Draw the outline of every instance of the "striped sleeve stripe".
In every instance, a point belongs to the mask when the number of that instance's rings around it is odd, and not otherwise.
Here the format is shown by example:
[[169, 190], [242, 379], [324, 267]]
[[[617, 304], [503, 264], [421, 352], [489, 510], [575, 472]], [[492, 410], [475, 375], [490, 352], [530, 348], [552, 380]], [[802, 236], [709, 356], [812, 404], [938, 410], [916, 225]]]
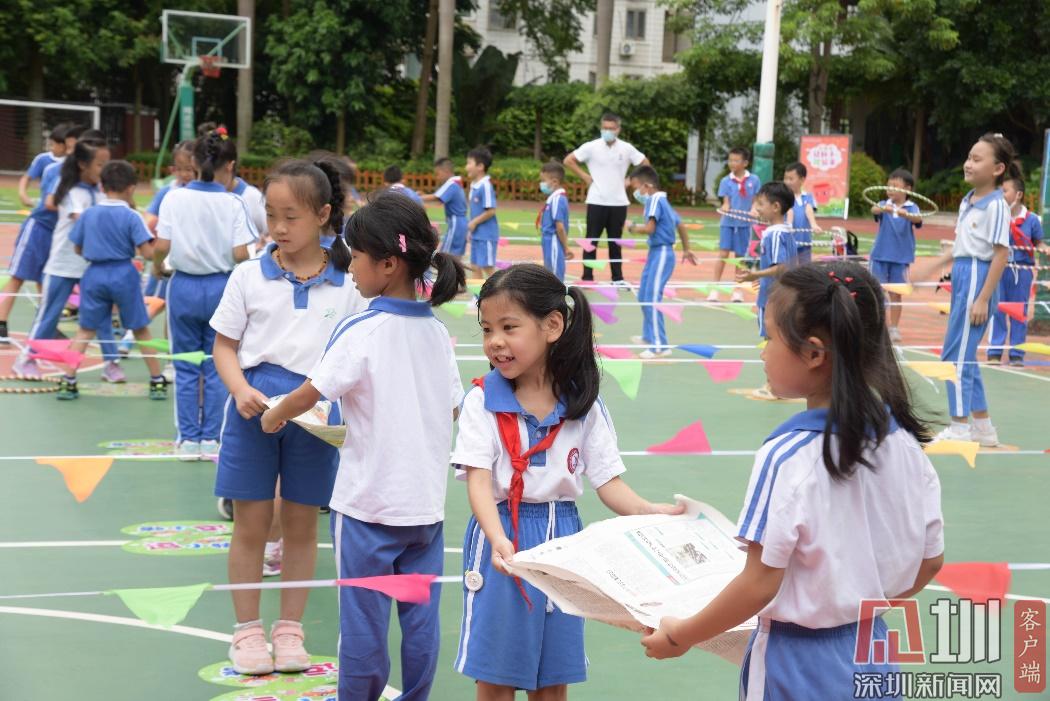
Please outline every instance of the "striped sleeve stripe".
[[[770, 482], [770, 491], [775, 482], [782, 464], [788, 460], [793, 456], [802, 448], [810, 443], [816, 438], [823, 434], [816, 432], [807, 432], [806, 437], [794, 444], [788, 449], [776, 460]], [[764, 534], [769, 512], [768, 497], [762, 512], [753, 540], [760, 542]]]
[[819, 434], [811, 432], [794, 431], [782, 437], [766, 455], [764, 462], [750, 499], [745, 517], [739, 529], [738, 537], [752, 541], [756, 540], [759, 521], [763, 519], [767, 508], [780, 458], [792, 448], [795, 444]]
[[491, 181], [486, 181], [484, 186], [485, 206], [486, 209], [495, 208], [495, 201], [494, 188], [491, 183]]
[[370, 310], [360, 314], [350, 317], [342, 322], [336, 328], [333, 332], [331, 337], [325, 349], [325, 354], [329, 350], [348, 329], [360, 322], [380, 314], [380, 310]]
[[438, 198], [443, 200], [443, 195], [446, 193], [453, 181], [449, 179], [433, 194]]

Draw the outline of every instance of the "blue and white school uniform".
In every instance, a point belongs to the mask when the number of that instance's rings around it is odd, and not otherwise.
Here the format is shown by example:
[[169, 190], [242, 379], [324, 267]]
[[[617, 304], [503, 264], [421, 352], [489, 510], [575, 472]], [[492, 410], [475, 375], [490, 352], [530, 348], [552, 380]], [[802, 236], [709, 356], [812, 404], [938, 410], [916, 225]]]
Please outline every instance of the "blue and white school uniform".
[[422, 205], [423, 203], [422, 197], [414, 190], [401, 183], [394, 183], [389, 186], [390, 191], [404, 195], [418, 204]]
[[[18, 233], [9, 267], [12, 278], [37, 282], [42, 282], [45, 267], [50, 251], [53, 231], [57, 222], [57, 211], [49, 210], [45, 205], [47, 196], [54, 192], [60, 178], [61, 165], [65, 158], [58, 158], [46, 167], [39, 176], [41, 196], [37, 204], [22, 224]], [[37, 164], [38, 156], [33, 163]]]
[[[150, 266], [146, 284], [144, 291], [145, 295], [158, 297], [162, 299], [166, 299], [169, 278], [158, 278], [153, 275], [152, 266]], [[177, 184], [177, 180], [165, 185], [158, 190], [146, 208], [146, 213], [150, 214], [159, 219], [160, 206], [168, 193], [174, 189], [185, 186]]]
[[[535, 446], [564, 421], [550, 448], [532, 455], [524, 476], [524, 491], [519, 510], [518, 549], [522, 551], [555, 538], [574, 534], [583, 527], [574, 501], [583, 493], [584, 476], [595, 490], [625, 472], [611, 418], [599, 398], [582, 419], [564, 420], [565, 405], [559, 401], [551, 415], [539, 418], [527, 413], [515, 397], [512, 384], [494, 369], [484, 377], [484, 387], [473, 387], [463, 401], [456, 443], [451, 460], [463, 480], [466, 467], [492, 470], [492, 489], [506, 536], [514, 538], [507, 498], [514, 467], [500, 436], [495, 412], [517, 413], [521, 448]], [[463, 586], [463, 617], [455, 670], [477, 680], [529, 690], [585, 681], [587, 668], [582, 619], [559, 611], [540, 590], [522, 582], [532, 604], [531, 611], [513, 578], [496, 571], [491, 563], [491, 546], [475, 517], [468, 521], [464, 544], [464, 570], [481, 574], [481, 587], [474, 589]]]
[[[498, 219], [494, 216], [476, 227], [471, 236], [471, 264], [480, 267], [494, 267], [496, 263], [497, 250], [499, 237]], [[496, 194], [490, 178], [488, 174], [476, 182], [472, 183], [470, 190], [470, 216], [472, 220], [487, 210], [496, 208]]]
[[462, 180], [459, 176], [452, 176], [443, 183], [434, 194], [444, 205], [446, 224], [446, 232], [441, 242], [440, 251], [456, 256], [465, 255], [467, 242], [467, 199]]
[[[940, 360], [954, 363], [960, 382], [946, 381], [950, 417], [966, 417], [976, 411], [986, 411], [988, 407], [977, 359], [977, 351], [988, 325], [988, 320], [981, 326], [971, 325], [970, 311], [986, 280], [996, 246], [1010, 246], [1010, 210], [999, 188], [979, 199], [972, 202], [973, 190], [961, 202], [955, 231], [954, 260], [951, 275], [952, 287], [949, 320]], [[998, 285], [989, 303], [991, 310], [996, 310], [998, 302]]]
[[[1022, 205], [1019, 214], [1011, 220], [1011, 246], [1010, 263], [1004, 271], [999, 286], [999, 302], [1024, 303], [1023, 311], [1027, 319], [1029, 299], [1032, 293], [1035, 260], [1033, 248], [1043, 240], [1043, 231], [1039, 217]], [[991, 316], [989, 335], [990, 348], [988, 354], [990, 358], [1001, 357], [1007, 344], [1007, 334], [1009, 329], [1009, 357], [1013, 360], [1022, 360], [1025, 352], [1016, 348], [1025, 342], [1027, 333], [1027, 321], [1019, 321], [1009, 317], [996, 306]]]
[[[235, 266], [233, 248], [253, 243], [256, 237], [245, 202], [216, 182], [193, 181], [184, 187], [170, 190], [160, 205], [157, 232], [158, 238], [170, 240], [168, 263], [174, 271], [169, 283], [167, 305], [170, 343], [173, 353], [200, 351], [210, 355], [216, 333], [209, 323], [222, 297], [227, 280]], [[175, 415], [178, 441], [217, 441], [221, 430], [224, 404], [228, 394], [216, 371], [213, 361], [209, 358], [199, 365], [184, 361], [175, 361]], [[202, 406], [199, 399], [202, 380], [204, 384]]]
[[[759, 178], [746, 170], [741, 179], [737, 179], [731, 172], [721, 180], [717, 193], [719, 198], [729, 198], [730, 209], [740, 213], [746, 213], [750, 211], [755, 197], [761, 186]], [[731, 251], [738, 257], [747, 256], [751, 234], [751, 223], [728, 216], [722, 216], [719, 233], [719, 249]]]
[[[870, 271], [882, 283], [908, 283], [908, 268], [915, 259], [916, 243], [914, 230], [922, 227], [922, 220], [914, 224], [906, 218], [899, 216], [895, 210], [892, 214], [883, 213], [875, 214], [874, 219], [878, 224], [878, 228], [870, 256]], [[919, 207], [909, 199], [896, 209], [914, 215], [920, 213]], [[891, 201], [887, 199], [879, 202], [879, 206], [892, 205]]]
[[795, 202], [793, 206], [790, 224], [798, 249], [798, 261], [800, 265], [809, 263], [812, 259], [812, 237], [813, 231], [810, 226], [806, 210], [808, 205], [814, 212], [818, 209], [815, 198], [812, 193], [803, 192], [795, 196]]
[[[101, 195], [97, 188], [79, 181], [69, 191], [58, 205], [57, 217], [46, 264], [43, 269], [44, 277], [41, 286], [41, 302], [28, 336], [31, 340], [56, 338], [58, 324], [68, 299], [88, 266], [88, 262], [76, 252], [70, 234], [78, 217], [95, 204]], [[107, 318], [96, 330], [104, 357], [108, 360], [114, 360], [119, 357], [115, 346], [111, 321]]]
[[[324, 350], [324, 346], [339, 321], [367, 307], [352, 281], [330, 263], [321, 274], [304, 282], [279, 267], [272, 256], [277, 244], [270, 244], [262, 255], [235, 268], [226, 285], [221, 300], [209, 323], [214, 331], [238, 342], [238, 361], [249, 384], [269, 397], [290, 393], [303, 384]], [[231, 395], [227, 400], [221, 434], [215, 492], [216, 496], [239, 500], [272, 500], [279, 476], [281, 497], [303, 505], [326, 506], [330, 502], [338, 461], [338, 451], [291, 422], [274, 435], [262, 432], [259, 417], [242, 418]], [[333, 405], [329, 424], [341, 424], [339, 408]]]
[[[444, 560], [443, 524], [454, 409], [463, 401], [462, 385], [448, 332], [427, 303], [381, 297], [371, 300], [367, 311], [343, 319], [335, 328], [319, 362], [309, 374], [310, 382], [325, 398], [340, 403], [347, 430], [330, 504], [337, 573], [340, 578], [410, 573], [441, 574]], [[391, 601], [385, 594], [358, 588], [340, 587], [339, 697], [347, 699], [379, 699], [390, 673], [387, 639]], [[432, 602], [425, 605], [397, 604], [402, 634], [402, 698], [415, 701], [428, 697], [436, 670], [440, 643], [439, 615], [440, 585], [434, 584]]]
[[541, 216], [541, 247], [543, 252], [544, 266], [555, 274], [560, 280], [564, 281], [565, 275], [565, 250], [557, 234], [557, 223], [561, 223], [566, 233], [569, 231], [569, 203], [564, 189], [560, 188], [547, 197]]
[[655, 304], [662, 301], [664, 290], [675, 268], [676, 258], [674, 247], [676, 228], [679, 219], [669, 202], [666, 193], [661, 191], [651, 195], [646, 204], [644, 214], [646, 222], [651, 219], [655, 221], [655, 228], [648, 240], [649, 249], [642, 273], [638, 294], [638, 301], [643, 303], [641, 308], [643, 319], [642, 336], [646, 343], [650, 344], [653, 351], [666, 351], [668, 341], [666, 336], [664, 314], [656, 309]]
[[233, 193], [239, 196], [244, 202], [256, 234], [260, 238], [266, 235], [268, 230], [265, 207], [265, 197], [261, 190], [243, 180], [241, 177], [235, 177]]
[[[793, 265], [797, 263], [798, 248], [794, 238], [792, 229], [783, 224], [776, 224], [768, 227], [763, 231], [760, 246], [759, 269], [764, 270], [777, 265]], [[764, 311], [775, 281], [773, 277], [762, 277], [760, 281], [756, 305], [758, 309], [758, 324], [760, 337], [765, 338]]]
[[[57, 157], [53, 155], [51, 151], [44, 151], [35, 156], [25, 171], [25, 175], [31, 180], [41, 180], [46, 168], [54, 164], [61, 164], [65, 157]], [[41, 201], [49, 193], [41, 189]]]
[[79, 326], [84, 329], [94, 329], [111, 321], [113, 306], [118, 308], [123, 328], [131, 331], [147, 327], [150, 321], [142, 294], [139, 272], [132, 262], [140, 246], [153, 240], [140, 215], [124, 201], [104, 198], [99, 203], [85, 211], [76, 221], [70, 235], [72, 243], [81, 248], [81, 254], [89, 263], [81, 278], [80, 289]]
[[[778, 594], [759, 614], [759, 626], [752, 637], [741, 667], [741, 700], [749, 701], [772, 699], [853, 699], [855, 673], [884, 673], [896, 671], [896, 665], [854, 664], [860, 602], [865, 599], [884, 600], [911, 589], [923, 560], [942, 555], [944, 548], [939, 479], [917, 439], [892, 422], [890, 432], [878, 447], [869, 447], [863, 455], [874, 467], [857, 466], [855, 474], [844, 480], [833, 479], [822, 461], [828, 410], [816, 409], [797, 414], [772, 432], [756, 455], [744, 504], [739, 517], [737, 538], [743, 543], [761, 544], [763, 565], [785, 570]], [[874, 639], [886, 639], [886, 624], [878, 617], [874, 622]]]

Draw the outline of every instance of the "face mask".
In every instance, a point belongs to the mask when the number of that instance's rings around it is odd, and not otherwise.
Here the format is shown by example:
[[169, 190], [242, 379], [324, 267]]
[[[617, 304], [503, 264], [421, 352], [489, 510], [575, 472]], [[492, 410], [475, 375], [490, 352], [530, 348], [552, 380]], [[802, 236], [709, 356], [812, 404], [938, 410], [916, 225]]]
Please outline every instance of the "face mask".
[[615, 141], [617, 137], [616, 131], [610, 130], [606, 130], [602, 129], [600, 133], [602, 140], [607, 143], [611, 143]]
[[644, 205], [648, 203], [651, 197], [650, 195], [644, 194], [639, 190], [637, 188], [633, 193], [633, 198], [639, 203]]
[[541, 181], [539, 185], [540, 192], [547, 195], [551, 194], [552, 190], [551, 186], [545, 181]]

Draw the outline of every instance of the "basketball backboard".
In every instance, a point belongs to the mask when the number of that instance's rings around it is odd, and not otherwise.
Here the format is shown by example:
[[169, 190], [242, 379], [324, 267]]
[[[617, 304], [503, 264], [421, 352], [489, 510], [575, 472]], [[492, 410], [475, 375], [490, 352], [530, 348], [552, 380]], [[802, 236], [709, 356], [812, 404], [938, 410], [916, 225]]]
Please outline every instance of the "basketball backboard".
[[243, 69], [251, 66], [251, 19], [246, 17], [165, 9], [161, 18], [162, 27], [161, 62], [187, 66], [200, 64], [199, 57], [205, 55], [218, 56], [217, 66], [221, 68]]

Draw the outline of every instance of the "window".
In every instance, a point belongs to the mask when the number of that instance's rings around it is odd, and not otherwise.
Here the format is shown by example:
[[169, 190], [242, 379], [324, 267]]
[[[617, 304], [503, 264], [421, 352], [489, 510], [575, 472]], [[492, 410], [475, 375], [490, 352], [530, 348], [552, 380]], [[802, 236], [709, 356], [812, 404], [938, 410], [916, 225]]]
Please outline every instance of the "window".
[[627, 10], [626, 17], [625, 39], [645, 40], [645, 32], [646, 10]]
[[514, 14], [504, 15], [500, 9], [500, 0], [490, 0], [488, 20], [488, 28], [494, 30], [512, 30], [516, 29], [516, 18]]

